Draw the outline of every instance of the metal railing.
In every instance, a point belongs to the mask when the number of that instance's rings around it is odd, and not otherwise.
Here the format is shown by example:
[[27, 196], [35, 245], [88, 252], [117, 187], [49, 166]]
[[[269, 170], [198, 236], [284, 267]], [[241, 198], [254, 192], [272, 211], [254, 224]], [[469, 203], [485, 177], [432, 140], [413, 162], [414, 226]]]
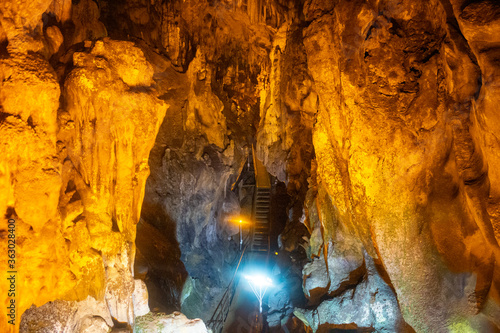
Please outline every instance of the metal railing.
[[240, 278], [240, 275], [238, 275], [238, 270], [241, 265], [247, 249], [248, 243], [248, 237], [245, 241], [245, 246], [243, 249], [234, 273], [231, 280], [222, 297], [218, 305], [211, 318], [207, 323], [207, 326], [211, 329], [213, 333], [218, 333], [222, 332], [223, 327], [230, 309], [234, 294]]
[[[245, 255], [248, 247], [250, 247], [249, 251], [263, 252], [267, 252], [267, 257], [269, 256], [270, 242], [269, 223], [269, 213], [271, 184], [269, 175], [264, 165], [256, 157], [253, 145], [252, 150], [249, 154], [248, 159], [248, 170], [253, 169], [255, 180], [253, 195], [251, 222], [253, 222], [251, 229], [244, 241], [244, 246], [232, 278], [213, 314], [210, 320], [208, 320], [207, 325], [214, 333], [221, 333], [228, 315], [231, 305], [240, 277], [238, 271]], [[259, 193], [263, 196], [265, 191], [267, 201], [265, 202], [267, 210], [265, 220], [257, 216], [257, 203], [260, 198]], [[263, 230], [259, 232], [259, 237], [266, 237], [257, 242], [255, 235], [257, 222], [267, 222], [267, 229]], [[239, 177], [237, 181], [233, 186], [233, 189], [241, 179]], [[259, 242], [259, 246], [254, 245]], [[240, 228], [240, 236], [242, 231]]]

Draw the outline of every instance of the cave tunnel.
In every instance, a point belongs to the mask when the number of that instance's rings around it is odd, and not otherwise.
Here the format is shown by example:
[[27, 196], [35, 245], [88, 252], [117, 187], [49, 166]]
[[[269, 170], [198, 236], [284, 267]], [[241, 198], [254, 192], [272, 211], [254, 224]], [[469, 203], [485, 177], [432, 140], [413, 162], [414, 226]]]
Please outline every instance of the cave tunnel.
[[44, 333], [167, 332], [287, 333], [364, 332], [441, 333], [500, 332], [500, 103], [500, 3], [495, 0], [189, 0], [0, 0], [0, 209], [3, 213], [0, 235], [2, 262], [0, 332]]

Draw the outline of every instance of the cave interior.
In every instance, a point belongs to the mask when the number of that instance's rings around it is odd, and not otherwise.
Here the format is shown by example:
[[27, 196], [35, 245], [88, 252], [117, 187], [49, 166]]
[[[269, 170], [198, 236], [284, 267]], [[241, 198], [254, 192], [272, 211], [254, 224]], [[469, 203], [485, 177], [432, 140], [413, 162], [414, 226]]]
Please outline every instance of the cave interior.
[[0, 331], [29, 333], [284, 332], [429, 332], [500, 332], [500, 1], [494, 0], [47, 0], [0, 0], [0, 192], [2, 269]]

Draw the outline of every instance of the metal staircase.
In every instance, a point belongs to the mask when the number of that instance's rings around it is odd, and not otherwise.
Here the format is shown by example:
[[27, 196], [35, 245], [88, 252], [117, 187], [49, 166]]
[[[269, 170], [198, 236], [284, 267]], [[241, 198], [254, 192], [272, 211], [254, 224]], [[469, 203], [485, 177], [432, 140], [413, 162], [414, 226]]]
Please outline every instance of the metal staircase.
[[257, 186], [256, 190], [254, 204], [254, 219], [253, 217], [254, 224], [252, 232], [252, 236], [251, 251], [269, 251], [269, 222], [270, 200], [271, 193], [270, 192], [270, 188], [258, 188]]
[[253, 252], [268, 252], [270, 247], [270, 215], [269, 217], [270, 210], [271, 188], [270, 176], [261, 161], [256, 158], [255, 151], [252, 152], [256, 183], [255, 188], [253, 204], [252, 221], [254, 221], [251, 233], [252, 233], [251, 246], [250, 250]]
[[[228, 286], [210, 320], [207, 321], [207, 326], [211, 328], [213, 333], [219, 333], [223, 331], [225, 322], [227, 318], [239, 280], [238, 270], [244, 261], [256, 262], [267, 262], [270, 248], [270, 215], [271, 183], [269, 174], [263, 164], [255, 156], [254, 147], [249, 153], [249, 159], [247, 164], [243, 166], [239, 177], [236, 182], [232, 185], [232, 190], [238, 186], [249, 187], [254, 187], [253, 194], [252, 219], [253, 223], [249, 233], [244, 242], [244, 246], [238, 261], [235, 270], [232, 280]], [[264, 256], [265, 260], [261, 260]]]

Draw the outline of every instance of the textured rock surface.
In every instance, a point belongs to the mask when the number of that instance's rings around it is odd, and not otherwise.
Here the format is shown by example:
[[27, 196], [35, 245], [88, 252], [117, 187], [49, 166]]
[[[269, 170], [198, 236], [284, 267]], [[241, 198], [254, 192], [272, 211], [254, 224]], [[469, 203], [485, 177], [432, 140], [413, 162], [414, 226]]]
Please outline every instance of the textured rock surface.
[[142, 316], [150, 312], [150, 309], [148, 303], [148, 291], [145, 283], [141, 280], [136, 279], [135, 281], [133, 295], [132, 294], [133, 299], [134, 315], [137, 316]]
[[169, 315], [151, 313], [142, 317], [138, 317], [134, 325], [133, 333], [189, 333], [208, 333], [207, 329], [204, 323], [199, 319], [190, 320], [183, 313], [175, 312]]
[[[475, 111], [480, 71], [467, 43], [457, 32], [448, 7], [439, 2], [429, 2], [421, 6], [408, 6], [387, 1], [374, 7], [369, 4], [339, 3], [330, 14], [311, 10], [305, 13], [311, 22], [304, 34], [308, 63], [321, 103], [313, 139], [318, 163], [318, 182], [325, 187], [338, 211], [338, 218], [359, 237], [370, 254], [381, 261], [395, 289], [405, 320], [417, 331], [445, 331], [457, 325], [474, 326], [474, 321], [487, 322], [482, 315], [475, 317], [495, 290], [496, 279], [492, 279], [498, 250], [492, 223], [487, 211], [488, 183], [485, 160], [470, 131], [472, 115], [485, 109]], [[337, 25], [334, 18], [341, 16], [351, 21], [349, 26]]]
[[86, 300], [78, 302], [59, 301], [49, 302], [38, 308], [34, 306], [27, 310], [23, 315], [20, 327], [20, 332], [32, 333], [39, 332], [47, 333], [52, 332], [56, 333], [69, 332], [79, 332], [77, 333], [89, 332], [104, 333], [109, 331], [113, 324], [107, 305], [104, 301], [97, 301], [92, 297], [89, 296]]
[[390, 288], [380, 277], [376, 271], [374, 264], [371, 258], [366, 255], [366, 274], [361, 282], [357, 283], [354, 289], [345, 289], [337, 293], [335, 297], [324, 301], [315, 309], [306, 311], [300, 310], [295, 310], [295, 314], [300, 318], [306, 322], [308, 326], [312, 328], [314, 332], [321, 331], [327, 331], [333, 329], [356, 329], [360, 331], [365, 330], [373, 330], [377, 332], [399, 332], [403, 331], [403, 326], [401, 322], [401, 316], [396, 298], [394, 293]]
[[[39, 306], [56, 298], [71, 301], [85, 300], [89, 294], [100, 301], [106, 301], [108, 311], [117, 321], [132, 322], [134, 317], [131, 295], [134, 290], [132, 264], [135, 253], [135, 225], [138, 220], [148, 169], [147, 158], [168, 105], [156, 98], [150, 85], [152, 74], [143, 68], [150, 68], [141, 51], [128, 42], [120, 42], [106, 39], [90, 45], [81, 52], [74, 53], [72, 69], [61, 84], [50, 64], [41, 55], [12, 53], [2, 59], [2, 124], [2, 147], [6, 148], [2, 160], [2, 207], [6, 218], [16, 218], [18, 281], [17, 307], [18, 321], [23, 312], [33, 304]], [[7, 299], [6, 285], [2, 284], [2, 298]], [[88, 323], [89, 328], [93, 325], [102, 326], [98, 323]], [[132, 90], [140, 84], [142, 90]]]
[[274, 264], [271, 277], [273, 282], [273, 286], [267, 290], [268, 295], [267, 300], [268, 309], [266, 318], [271, 332], [287, 331], [296, 332], [303, 332], [298, 328], [301, 326], [295, 326], [292, 318], [295, 307], [300, 307], [305, 306], [305, 298], [302, 289], [302, 283], [300, 267], [300, 263], [294, 263], [286, 252], [284, 251], [273, 258]]
[[[326, 332], [332, 329], [355, 329], [361, 331], [392, 332], [404, 332], [407, 328], [401, 314], [396, 296], [390, 285], [382, 278], [383, 271], [365, 251], [359, 239], [353, 236], [336, 216], [335, 208], [332, 204], [327, 194], [321, 186], [317, 188], [316, 201], [307, 203], [311, 223], [317, 228], [321, 225], [331, 227], [328, 231], [324, 231], [319, 240], [314, 232], [311, 239], [309, 252], [314, 256], [312, 261], [304, 266], [303, 273], [303, 285], [304, 293], [309, 301], [309, 310], [297, 309], [293, 313], [303, 321], [305, 325], [312, 328], [314, 332]], [[320, 257], [315, 256], [316, 242], [321, 244]]]
[[[148, 270], [147, 281], [167, 298], [154, 305], [165, 311], [181, 310], [190, 318], [200, 317], [205, 320], [211, 316], [213, 309], [230, 277], [229, 264], [234, 258], [235, 243], [227, 240], [238, 231], [227, 222], [231, 216], [240, 213], [238, 200], [230, 188], [236, 177], [235, 172], [244, 158], [242, 145], [246, 142], [234, 142], [226, 125], [226, 119], [222, 111], [224, 104], [214, 92], [210, 85], [213, 69], [207, 65], [205, 55], [198, 53], [186, 73], [178, 73], [172, 67], [162, 68], [160, 62], [153, 61], [161, 96], [171, 107], [163, 122], [150, 155], [149, 164], [152, 171], [147, 183], [140, 228], [150, 236], [138, 235], [138, 246]], [[190, 292], [182, 294], [185, 281], [190, 281]], [[152, 229], [158, 231], [161, 235], [153, 235]], [[172, 81], [176, 83], [173, 87], [166, 84]], [[151, 236], [156, 243], [151, 243]]]

